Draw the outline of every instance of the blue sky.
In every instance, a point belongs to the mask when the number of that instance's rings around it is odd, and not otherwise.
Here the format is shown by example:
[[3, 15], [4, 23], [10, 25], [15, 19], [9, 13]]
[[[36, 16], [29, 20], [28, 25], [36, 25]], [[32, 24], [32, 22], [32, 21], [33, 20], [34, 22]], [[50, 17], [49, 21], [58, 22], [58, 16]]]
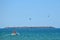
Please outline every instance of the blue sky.
[[[60, 0], [0, 0], [0, 27], [14, 26], [47, 26], [60, 27]], [[31, 18], [31, 20], [28, 19]]]

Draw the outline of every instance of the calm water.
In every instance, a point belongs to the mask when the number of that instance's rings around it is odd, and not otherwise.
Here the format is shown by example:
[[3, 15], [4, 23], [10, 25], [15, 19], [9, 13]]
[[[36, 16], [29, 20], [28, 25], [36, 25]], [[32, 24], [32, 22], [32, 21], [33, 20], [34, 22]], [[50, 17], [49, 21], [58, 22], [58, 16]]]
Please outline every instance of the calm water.
[[[12, 28], [6, 28], [4, 29], [0, 29], [0, 40], [60, 40], [60, 29], [52, 28], [14, 28], [16, 29]], [[11, 35], [11, 34], [13, 30], [16, 30], [17, 33], [19, 33], [19, 35], [13, 35], [15, 36]]]

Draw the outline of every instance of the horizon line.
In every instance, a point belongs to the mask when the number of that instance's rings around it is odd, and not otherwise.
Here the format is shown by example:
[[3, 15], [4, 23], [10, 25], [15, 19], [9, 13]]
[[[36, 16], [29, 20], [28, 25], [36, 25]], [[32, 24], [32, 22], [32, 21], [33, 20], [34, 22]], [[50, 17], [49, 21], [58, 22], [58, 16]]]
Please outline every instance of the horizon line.
[[26, 28], [33, 27], [39, 28], [37, 27], [44, 28], [55, 28], [57, 27], [49, 26], [9, 26], [5, 27], [0, 27], [1, 28], [21, 28], [28, 27]]

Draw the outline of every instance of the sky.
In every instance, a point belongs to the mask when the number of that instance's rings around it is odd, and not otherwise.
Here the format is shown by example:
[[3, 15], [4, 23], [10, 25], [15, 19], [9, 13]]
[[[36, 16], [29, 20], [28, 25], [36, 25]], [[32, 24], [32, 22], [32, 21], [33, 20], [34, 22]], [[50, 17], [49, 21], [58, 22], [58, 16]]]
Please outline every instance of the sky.
[[0, 0], [0, 27], [9, 27], [12, 26], [10, 27], [16, 26], [14, 27], [19, 26], [21, 26], [19, 27], [24, 26], [51, 26], [55, 27], [60, 28], [60, 0]]

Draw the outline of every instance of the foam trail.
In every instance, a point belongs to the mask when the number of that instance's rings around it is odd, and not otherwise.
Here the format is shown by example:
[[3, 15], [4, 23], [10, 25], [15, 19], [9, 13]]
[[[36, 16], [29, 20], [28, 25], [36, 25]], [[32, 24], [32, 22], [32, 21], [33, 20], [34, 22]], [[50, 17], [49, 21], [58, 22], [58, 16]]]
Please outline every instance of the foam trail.
[[19, 35], [20, 35], [20, 33], [16, 33]]

